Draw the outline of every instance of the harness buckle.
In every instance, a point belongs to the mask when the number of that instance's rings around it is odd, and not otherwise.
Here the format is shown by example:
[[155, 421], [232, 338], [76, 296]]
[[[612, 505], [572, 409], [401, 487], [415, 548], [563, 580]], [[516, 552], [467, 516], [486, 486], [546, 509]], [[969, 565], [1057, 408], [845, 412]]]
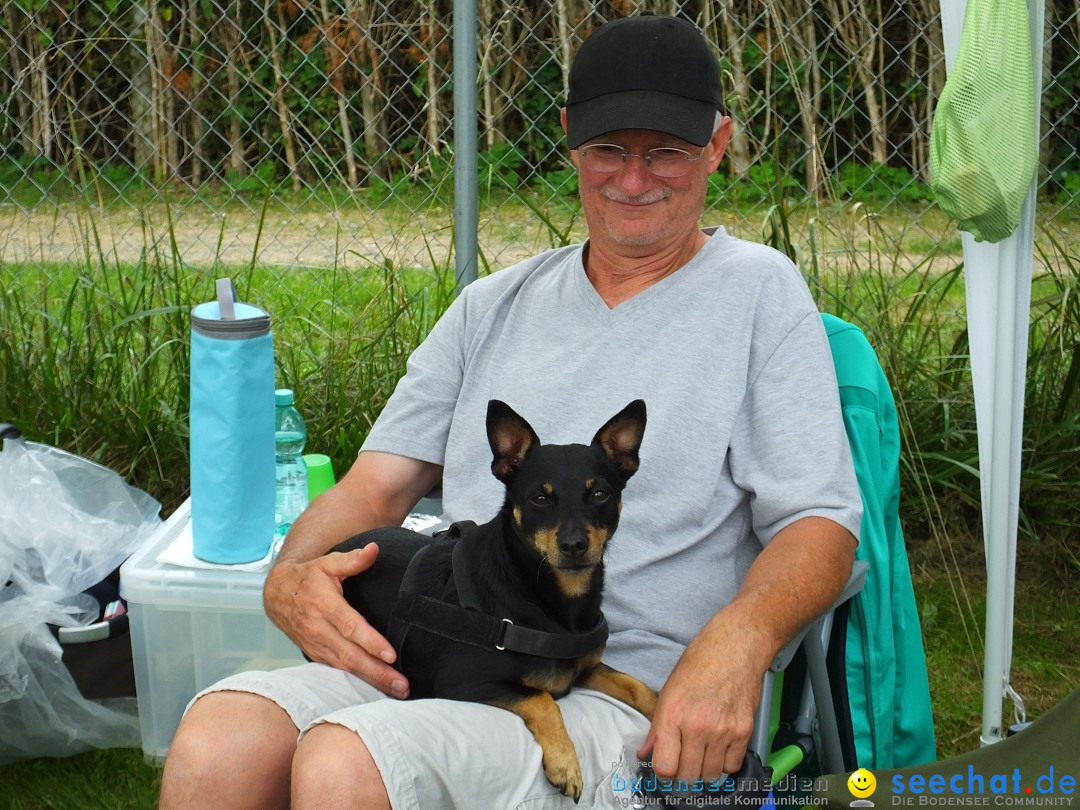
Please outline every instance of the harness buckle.
[[508, 626], [512, 626], [514, 623], [508, 618], [501, 619], [500, 631], [495, 644], [495, 649], [499, 651], [505, 651], [505, 646], [501, 643], [504, 641]]

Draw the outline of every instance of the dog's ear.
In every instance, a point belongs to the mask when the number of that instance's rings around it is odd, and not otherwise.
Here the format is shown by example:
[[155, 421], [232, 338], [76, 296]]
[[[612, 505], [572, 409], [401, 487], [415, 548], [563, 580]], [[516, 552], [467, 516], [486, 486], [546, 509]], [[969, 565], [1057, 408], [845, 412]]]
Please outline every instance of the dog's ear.
[[646, 406], [643, 400], [639, 399], [632, 402], [618, 414], [613, 417], [598, 431], [593, 440], [593, 445], [598, 445], [620, 471], [624, 481], [628, 480], [639, 468], [640, 461], [638, 452], [642, 441], [646, 423]]
[[489, 444], [493, 453], [492, 472], [500, 480], [507, 484], [509, 479], [519, 467], [532, 447], [539, 444], [539, 439], [529, 424], [506, 404], [498, 400], [489, 400], [487, 412], [487, 429]]

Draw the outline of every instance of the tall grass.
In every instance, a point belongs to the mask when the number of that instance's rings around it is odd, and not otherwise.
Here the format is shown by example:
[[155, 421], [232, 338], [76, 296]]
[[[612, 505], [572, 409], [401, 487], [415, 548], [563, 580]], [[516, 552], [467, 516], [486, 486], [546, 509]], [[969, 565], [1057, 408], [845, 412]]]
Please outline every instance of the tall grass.
[[94, 264], [41, 267], [0, 266], [0, 404], [4, 419], [17, 423], [29, 437], [69, 448], [107, 464], [151, 490], [162, 491], [162, 483], [173, 480], [179, 468], [174, 448], [187, 416], [187, 312], [180, 302], [192, 299], [198, 278], [148, 258], [141, 267], [128, 268]]
[[[903, 518], [909, 534], [916, 537], [978, 536], [980, 495], [976, 422], [970, 367], [962, 258], [947, 234], [924, 248], [925, 236], [907, 232], [858, 204], [824, 220], [811, 217], [799, 230], [791, 213], [782, 203], [773, 206], [764, 226], [765, 239], [794, 257], [804, 269], [821, 308], [860, 325], [877, 352], [896, 397], [902, 433]], [[1036, 245], [1039, 262], [1033, 279], [1021, 475], [1021, 530], [1025, 539], [1034, 542], [1057, 565], [1075, 574], [1080, 568], [1080, 546], [1075, 533], [1080, 524], [1080, 452], [1080, 257], [1074, 245], [1063, 243], [1048, 229], [1040, 231]]]
[[[432, 269], [405, 269], [386, 264], [361, 268], [266, 268], [251, 262], [242, 268], [189, 267], [178, 253], [169, 221], [165, 240], [147, 228], [148, 247], [135, 265], [110, 264], [96, 241], [94, 219], [87, 213], [85, 256], [77, 265], [0, 265], [0, 418], [20, 425], [26, 434], [106, 463], [171, 506], [186, 496], [190, 307], [213, 296], [213, 278], [232, 273], [243, 298], [267, 309], [273, 316], [278, 384], [293, 387], [309, 421], [309, 447], [332, 454], [339, 469], [346, 467], [402, 372], [409, 352], [426, 334], [453, 297], [453, 269], [432, 259]], [[922, 537], [959, 528], [971, 536], [977, 527], [979, 495], [974, 407], [970, 377], [961, 261], [944, 233], [936, 246], [855, 204], [842, 214], [796, 222], [781, 199], [769, 209], [764, 236], [800, 261], [821, 307], [861, 326], [876, 349], [896, 394], [903, 432], [904, 518], [910, 533]], [[1041, 270], [1033, 286], [1021, 507], [1024, 532], [1044, 543], [1065, 568], [1080, 568], [1075, 528], [1080, 527], [1080, 504], [1074, 494], [1080, 478], [1080, 262], [1075, 246], [1042, 232], [1038, 240]], [[552, 241], [565, 242], [566, 231], [558, 229]]]
[[185, 264], [172, 237], [164, 241], [147, 232], [147, 244], [169, 243], [170, 250], [147, 249], [136, 265], [110, 264], [92, 240], [95, 229], [90, 221], [85, 260], [78, 264], [0, 265], [0, 420], [15, 423], [29, 438], [60, 446], [110, 466], [172, 508], [188, 494], [189, 312], [195, 304], [213, 298], [215, 277], [232, 274], [241, 298], [272, 313], [278, 386], [292, 387], [309, 420], [309, 448], [332, 455], [338, 469], [346, 468], [403, 370], [408, 353], [427, 333], [453, 296], [453, 269], [406, 270], [386, 264], [361, 270], [257, 267], [199, 269]]

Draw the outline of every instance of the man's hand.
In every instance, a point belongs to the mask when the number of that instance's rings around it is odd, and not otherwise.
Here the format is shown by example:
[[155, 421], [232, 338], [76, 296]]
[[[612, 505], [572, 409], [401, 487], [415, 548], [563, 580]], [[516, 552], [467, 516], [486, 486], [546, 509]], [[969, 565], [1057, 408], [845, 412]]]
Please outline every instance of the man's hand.
[[342, 580], [371, 568], [378, 554], [378, 547], [373, 544], [347, 553], [336, 552], [305, 562], [283, 560], [270, 571], [264, 593], [265, 609], [271, 620], [299, 645], [311, 659], [351, 672], [386, 693], [398, 698], [408, 697], [408, 684], [403, 675], [392, 667], [397, 655], [389, 642], [346, 602], [342, 594]]
[[638, 755], [640, 759], [651, 760], [653, 769], [660, 777], [693, 781], [699, 778], [707, 780], [719, 779], [722, 773], [735, 773], [741, 766], [753, 727], [764, 669], [755, 643], [742, 628], [728, 626], [721, 611], [688, 646], [660, 692], [649, 735]]
[[406, 678], [390, 666], [397, 656], [388, 641], [345, 601], [342, 588], [343, 580], [371, 568], [379, 549], [373, 545], [345, 553], [326, 553], [337, 544], [367, 529], [400, 524], [411, 507], [441, 479], [441, 466], [401, 456], [376, 452], [362, 452], [342, 480], [315, 500], [294, 523], [264, 584], [264, 607], [270, 619], [312, 659], [350, 672], [394, 697], [405, 697], [409, 691]]
[[744, 758], [760, 696], [761, 679], [776, 654], [795, 633], [827, 609], [841, 591], [850, 574], [856, 543], [848, 530], [825, 518], [808, 517], [794, 522], [776, 534], [754, 562], [734, 600], [715, 615], [685, 649], [659, 695], [649, 734], [638, 754], [640, 759], [651, 759], [654, 772], [664, 778], [712, 780], [738, 771]]

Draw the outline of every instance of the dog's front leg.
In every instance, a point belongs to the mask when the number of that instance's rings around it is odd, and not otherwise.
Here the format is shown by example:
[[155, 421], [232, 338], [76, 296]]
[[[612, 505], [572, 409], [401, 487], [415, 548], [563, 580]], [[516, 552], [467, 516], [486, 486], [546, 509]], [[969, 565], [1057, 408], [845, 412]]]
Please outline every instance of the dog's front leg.
[[656, 706], [657, 697], [653, 690], [636, 678], [621, 672], [601, 663], [583, 673], [577, 681], [578, 685], [604, 693], [627, 704], [651, 720]]
[[515, 713], [522, 719], [543, 750], [543, 767], [550, 783], [578, 803], [583, 789], [583, 779], [576, 750], [567, 732], [560, 709], [550, 693], [538, 690], [530, 690], [528, 694], [521, 697], [498, 699], [490, 703]]

